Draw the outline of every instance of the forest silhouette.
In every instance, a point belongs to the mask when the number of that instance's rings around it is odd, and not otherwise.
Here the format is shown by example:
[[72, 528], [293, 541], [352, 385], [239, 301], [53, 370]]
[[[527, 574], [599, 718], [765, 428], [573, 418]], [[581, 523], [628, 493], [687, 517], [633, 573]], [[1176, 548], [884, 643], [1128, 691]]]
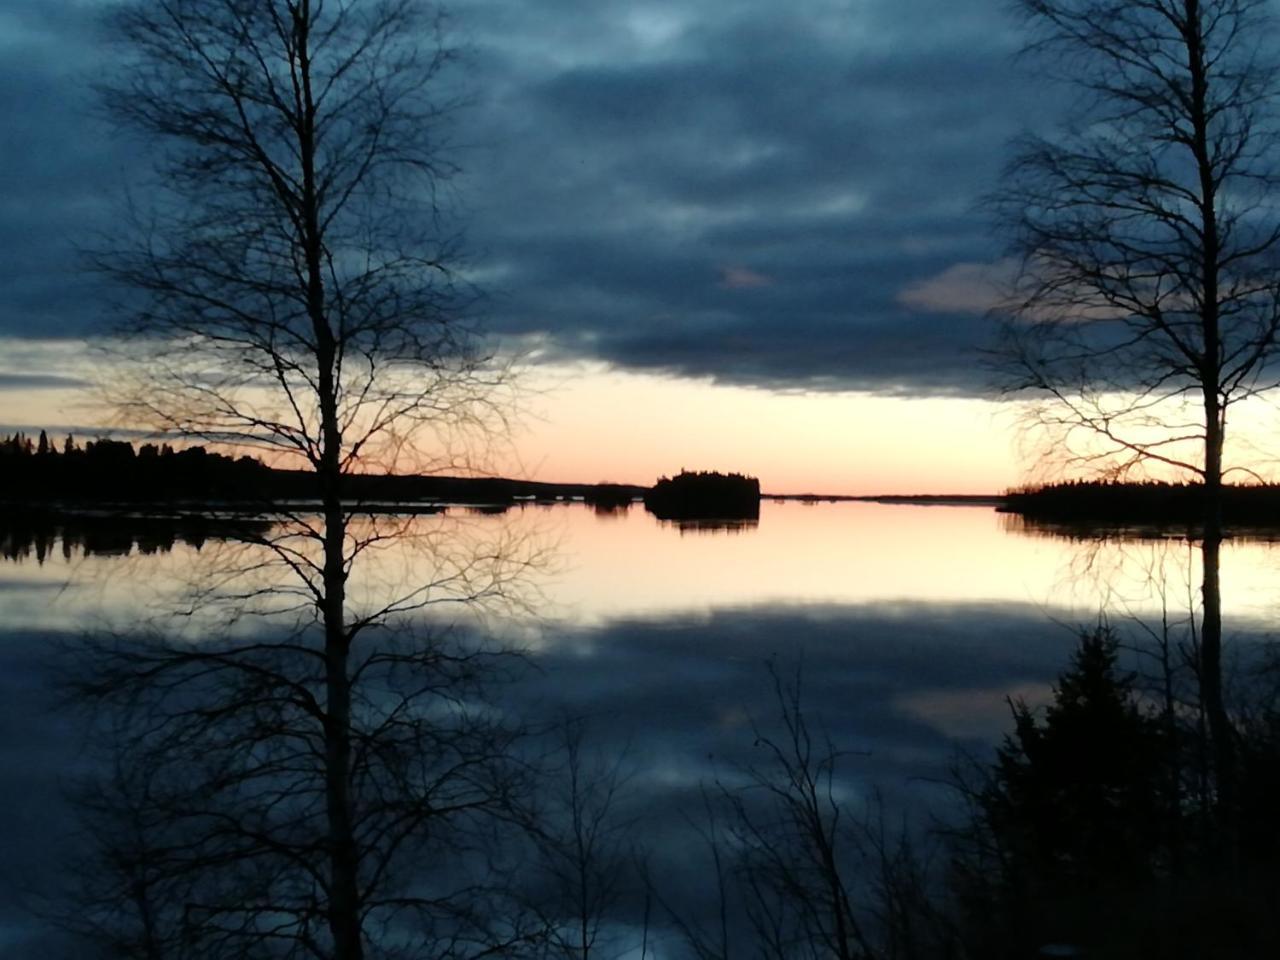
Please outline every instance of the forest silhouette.
[[[20, 432], [0, 441], [0, 501], [54, 505], [59, 502], [72, 506], [121, 504], [160, 505], [176, 501], [266, 509], [279, 502], [316, 500], [320, 493], [312, 470], [271, 468], [255, 456], [231, 456], [202, 445], [145, 442], [135, 448], [134, 442], [107, 437], [79, 443], [71, 435], [55, 446], [42, 430], [37, 441]], [[405, 507], [415, 502], [449, 502], [463, 504], [511, 504], [520, 499], [553, 500], [575, 498], [613, 508], [622, 508], [644, 497], [647, 487], [613, 483], [555, 483], [484, 476], [451, 476], [351, 472], [343, 477], [343, 498], [368, 509]]]
[[1222, 523], [1229, 533], [1232, 529], [1273, 529], [1280, 533], [1280, 484], [1224, 485], [1218, 492], [1210, 493], [1203, 484], [1156, 481], [1127, 482], [1116, 480], [1062, 481], [1061, 482], [1021, 488], [1006, 492], [1000, 509], [1034, 521], [1104, 525], [1165, 525], [1198, 534], [1208, 501], [1220, 506]]

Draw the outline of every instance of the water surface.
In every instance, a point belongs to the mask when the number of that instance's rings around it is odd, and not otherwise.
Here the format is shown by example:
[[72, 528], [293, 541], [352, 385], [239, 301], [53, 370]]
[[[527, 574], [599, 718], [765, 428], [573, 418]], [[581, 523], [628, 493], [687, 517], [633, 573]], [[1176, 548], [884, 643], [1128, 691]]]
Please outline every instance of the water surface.
[[[764, 501], [758, 525], [686, 526], [657, 520], [638, 506], [610, 514], [579, 503], [519, 506], [496, 514], [455, 506], [442, 514], [397, 518], [389, 540], [354, 565], [354, 590], [394, 595], [435, 579], [452, 555], [476, 543], [537, 552], [541, 561], [523, 579], [538, 594], [535, 608], [513, 614], [543, 624], [600, 625], [621, 618], [673, 616], [688, 612], [773, 605], [968, 604], [1037, 606], [1054, 616], [1092, 617], [1102, 609], [1147, 615], [1165, 605], [1186, 608], [1199, 577], [1195, 545], [1177, 537], [1137, 540], [1048, 536], [988, 507], [891, 505], [859, 502], [811, 503]], [[135, 619], [139, 605], [163, 603], [168, 592], [209, 576], [222, 559], [216, 536], [130, 531], [126, 523], [111, 536], [60, 536], [58, 532], [7, 543], [0, 562], [1, 628], [81, 628], [115, 617]], [[1272, 543], [1251, 540], [1226, 543], [1222, 560], [1224, 608], [1232, 617], [1267, 619], [1277, 611], [1280, 556]]]
[[[352, 569], [353, 603], [372, 607], [409, 594], [432, 602], [406, 616], [477, 624], [470, 607], [449, 602], [459, 574], [473, 586], [490, 573], [475, 556], [501, 557], [510, 580], [485, 606], [478, 626], [526, 647], [532, 669], [501, 694], [513, 715], [542, 718], [565, 713], [587, 718], [592, 748], [611, 756], [626, 755], [637, 775], [632, 784], [650, 841], [674, 856], [688, 845], [679, 832], [702, 784], [754, 762], [754, 735], [777, 718], [767, 663], [802, 682], [805, 711], [844, 749], [858, 752], [843, 767], [844, 785], [855, 796], [881, 792], [896, 810], [934, 810], [947, 799], [938, 783], [961, 750], [983, 757], [1009, 726], [1008, 697], [1042, 703], [1073, 648], [1076, 629], [1106, 616], [1136, 644], [1166, 623], [1177, 639], [1198, 603], [1198, 551], [1184, 538], [1125, 540], [1041, 535], [986, 507], [764, 502], [758, 524], [720, 529], [661, 523], [639, 508], [602, 514], [583, 504], [529, 505], [494, 513], [453, 507], [441, 514], [355, 522], [354, 536], [381, 533]], [[252, 568], [262, 549], [184, 530], [129, 531], [126, 524], [107, 536], [68, 529], [3, 534], [0, 586], [0, 822], [7, 856], [0, 883], [12, 890], [49, 867], [47, 839], [62, 829], [59, 780], [78, 763], [78, 733], [66, 722], [48, 680], [64, 639], [83, 633], [171, 624], [191, 635], [228, 628], [225, 616], [165, 619], [192, 589], [234, 588], [224, 577], [228, 559]], [[1268, 638], [1280, 599], [1280, 552], [1270, 542], [1243, 539], [1224, 546], [1222, 577], [1229, 660]], [[245, 620], [240, 629], [268, 631], [297, 621], [298, 609]], [[297, 585], [266, 567], [257, 584]], [[696, 897], [695, 867], [680, 882]], [[11, 909], [6, 922], [16, 931], [26, 923]]]

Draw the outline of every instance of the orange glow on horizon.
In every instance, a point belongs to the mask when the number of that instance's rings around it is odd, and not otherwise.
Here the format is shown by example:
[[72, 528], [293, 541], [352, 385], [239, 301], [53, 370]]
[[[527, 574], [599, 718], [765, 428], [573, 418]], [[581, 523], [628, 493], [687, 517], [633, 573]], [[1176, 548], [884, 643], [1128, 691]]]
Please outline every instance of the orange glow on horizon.
[[995, 494], [1022, 479], [1013, 444], [1013, 419], [1006, 405], [970, 398], [895, 398], [853, 393], [779, 392], [585, 366], [558, 371], [540, 371], [537, 401], [523, 433], [514, 440], [519, 454], [511, 472], [537, 480], [651, 484], [659, 475], [698, 469], [736, 471], [758, 476], [766, 493], [815, 493], [848, 495], [932, 493]]
[[[682, 469], [736, 471], [759, 477], [765, 493], [857, 495], [894, 494], [994, 494], [1046, 476], [1034, 449], [1018, 449], [1019, 404], [968, 398], [916, 398], [813, 391], [775, 391], [613, 369], [601, 363], [529, 366], [524, 375], [524, 420], [511, 436], [500, 438], [489, 455], [470, 458], [475, 469], [437, 465], [436, 474], [503, 476], [552, 482], [616, 482], [646, 485]], [[69, 426], [80, 443], [129, 424], [113, 423], [89, 388], [6, 389], [4, 424], [36, 432], [44, 426], [58, 443]], [[1228, 441], [1230, 462], [1256, 467], [1263, 475], [1274, 475], [1277, 417], [1275, 408], [1264, 398], [1234, 409]], [[61, 343], [49, 353], [49, 370], [89, 376], [83, 357]], [[222, 448], [225, 452], [250, 453], [278, 467], [305, 467], [301, 460], [264, 450]], [[374, 459], [358, 468], [379, 473], [394, 465]], [[418, 463], [403, 457], [394, 466], [397, 472], [414, 473]], [[41, 342], [29, 341], [27, 350], [36, 354]], [[1250, 475], [1237, 472], [1231, 479], [1240, 483]]]
[[[645, 485], [682, 469], [736, 471], [758, 476], [766, 493], [821, 493], [825, 494], [996, 493], [1022, 479], [1011, 440], [1012, 419], [1006, 406], [979, 400], [887, 398], [866, 394], [774, 391], [615, 370], [599, 363], [559, 367], [533, 366], [527, 374], [527, 415], [514, 435], [497, 444], [492, 458], [472, 473], [556, 482], [619, 482]], [[7, 390], [6, 422], [61, 431], [74, 424], [77, 442], [112, 433], [114, 426], [86, 389]], [[248, 448], [222, 448], [226, 453], [250, 453], [277, 467], [301, 467], [301, 459]], [[369, 472], [381, 472], [386, 464], [369, 464]], [[469, 471], [447, 468], [438, 472], [460, 475]], [[399, 471], [413, 472], [412, 464], [400, 463]]]

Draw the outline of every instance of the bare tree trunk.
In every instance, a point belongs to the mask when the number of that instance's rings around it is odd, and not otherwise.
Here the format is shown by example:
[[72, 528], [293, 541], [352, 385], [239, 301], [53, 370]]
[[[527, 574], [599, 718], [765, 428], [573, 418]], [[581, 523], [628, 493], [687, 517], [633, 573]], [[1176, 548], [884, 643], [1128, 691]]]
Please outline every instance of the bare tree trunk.
[[345, 653], [328, 651], [326, 658], [328, 702], [326, 740], [326, 785], [329, 831], [331, 884], [328, 919], [335, 950], [335, 960], [359, 960], [363, 955], [361, 932], [359, 893], [357, 882], [358, 859], [353, 835], [349, 794], [350, 748], [349, 728], [350, 696]]
[[1198, 675], [1201, 701], [1208, 723], [1213, 765], [1218, 794], [1218, 805], [1224, 813], [1230, 811], [1233, 773], [1231, 730], [1222, 691], [1222, 621], [1220, 575], [1220, 549], [1222, 538], [1221, 499], [1221, 471], [1222, 433], [1216, 393], [1210, 397], [1210, 390], [1206, 385], [1205, 395], [1206, 439], [1203, 528], [1202, 533], [1202, 618]]
[[1223, 362], [1220, 323], [1220, 239], [1217, 219], [1218, 185], [1211, 143], [1207, 85], [1209, 67], [1206, 62], [1203, 35], [1204, 17], [1198, 0], [1185, 0], [1185, 41], [1190, 82], [1190, 118], [1192, 122], [1192, 151], [1195, 157], [1199, 182], [1202, 253], [1201, 318], [1204, 338], [1201, 381], [1205, 424], [1203, 566], [1203, 615], [1200, 674], [1201, 696], [1209, 722], [1220, 809], [1228, 820], [1233, 803], [1234, 762], [1231, 731], [1222, 691], [1222, 626], [1220, 580], [1220, 548], [1222, 537], [1222, 463], [1225, 417], [1222, 395]]
[[294, 88], [300, 107], [298, 136], [302, 175], [302, 241], [307, 271], [307, 307], [316, 341], [317, 381], [322, 445], [318, 473], [324, 513], [323, 612], [325, 639], [324, 658], [326, 679], [325, 770], [330, 880], [328, 919], [335, 960], [360, 960], [363, 956], [357, 846], [354, 835], [350, 786], [351, 762], [351, 685], [348, 668], [350, 638], [345, 624], [345, 517], [342, 499], [342, 433], [338, 417], [337, 347], [327, 314], [323, 271], [324, 243], [319, 219], [316, 171], [316, 113], [311, 82], [310, 28], [312, 15], [310, 0], [303, 0], [294, 11], [294, 34], [298, 63]]
[[1222, 624], [1220, 582], [1219, 578], [1221, 535], [1220, 525], [1207, 520], [1202, 543], [1203, 571], [1203, 616], [1200, 652], [1200, 695], [1208, 723], [1217, 791], [1217, 805], [1221, 819], [1227, 822], [1231, 819], [1235, 802], [1235, 765], [1233, 731], [1225, 705], [1222, 686]]
[[334, 496], [326, 496], [324, 601], [326, 696], [325, 727], [325, 771], [330, 871], [330, 890], [328, 920], [334, 947], [334, 960], [359, 960], [363, 957], [358, 880], [358, 855], [353, 831], [350, 789], [351, 743], [351, 692], [348, 671], [348, 640], [344, 620], [345, 574], [342, 550], [344, 527], [341, 502]]

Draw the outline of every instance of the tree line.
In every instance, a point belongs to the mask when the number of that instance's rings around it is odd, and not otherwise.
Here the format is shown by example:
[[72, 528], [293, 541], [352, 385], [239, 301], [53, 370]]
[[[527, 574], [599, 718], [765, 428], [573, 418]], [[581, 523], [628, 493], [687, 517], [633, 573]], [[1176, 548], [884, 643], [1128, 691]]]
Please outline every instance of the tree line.
[[170, 443], [143, 442], [136, 450], [132, 442], [102, 437], [79, 445], [71, 434], [60, 444], [52, 443], [43, 429], [35, 441], [19, 432], [0, 442], [0, 499], [31, 502], [56, 500], [123, 501], [161, 501], [173, 499], [228, 499], [250, 501], [271, 496], [270, 470], [258, 459], [249, 455], [231, 456], [196, 444], [175, 449]]
[[[259, 457], [243, 454], [236, 457], [199, 443], [177, 447], [164, 443], [145, 442], [137, 447], [130, 441], [107, 438], [87, 441], [81, 446], [68, 434], [58, 451], [42, 429], [36, 442], [20, 432], [0, 441], [0, 498], [28, 505], [101, 506], [124, 504], [161, 505], [177, 500], [227, 504], [269, 512], [279, 500], [316, 500], [320, 493], [313, 471], [266, 466]], [[408, 509], [414, 502], [445, 502], [509, 506], [519, 498], [553, 500], [577, 497], [604, 510], [624, 509], [647, 492], [645, 487], [627, 484], [553, 483], [485, 476], [439, 476], [354, 472], [346, 475], [343, 493], [349, 505], [385, 510]]]
[[[1204, 513], [1206, 497], [1212, 496], [1203, 484], [1159, 481], [1074, 480], [1007, 491], [1003, 496], [1002, 510], [1030, 519], [1087, 525], [1162, 524], [1198, 535]], [[1216, 495], [1215, 509], [1219, 511], [1224, 530], [1270, 528], [1280, 525], [1280, 485], [1255, 483], [1246, 485], [1224, 485]]]

